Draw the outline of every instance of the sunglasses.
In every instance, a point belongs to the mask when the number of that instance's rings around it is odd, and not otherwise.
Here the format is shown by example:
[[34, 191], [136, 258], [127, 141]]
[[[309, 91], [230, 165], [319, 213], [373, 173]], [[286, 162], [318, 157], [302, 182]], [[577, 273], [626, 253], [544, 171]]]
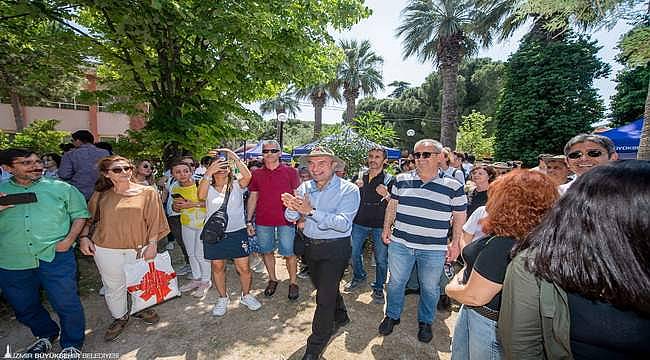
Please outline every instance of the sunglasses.
[[274, 153], [274, 154], [280, 152], [280, 150], [278, 149], [266, 149], [262, 150], [262, 152], [263, 154]]
[[437, 152], [415, 152], [412, 154], [415, 159], [419, 159], [422, 158], [427, 159], [431, 157], [431, 156], [435, 154], [440, 154]]
[[[593, 158], [596, 158], [602, 156], [603, 152], [600, 150], [590, 150], [586, 152], [586, 156]], [[570, 159], [574, 159], [572, 160], [578, 159], [585, 155], [580, 151], [576, 151], [571, 153], [570, 153], [566, 156]]]
[[118, 166], [116, 167], [111, 168], [108, 170], [112, 172], [115, 174], [119, 174], [124, 172], [128, 172], [132, 170], [134, 168], [131, 166], [126, 166], [124, 167]]

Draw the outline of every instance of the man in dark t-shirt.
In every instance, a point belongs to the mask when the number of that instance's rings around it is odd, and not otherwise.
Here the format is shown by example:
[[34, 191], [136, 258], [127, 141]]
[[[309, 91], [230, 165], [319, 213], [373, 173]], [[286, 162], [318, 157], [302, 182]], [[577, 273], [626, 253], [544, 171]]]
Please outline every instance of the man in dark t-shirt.
[[381, 239], [386, 206], [390, 196], [389, 190], [392, 186], [394, 181], [392, 176], [384, 172], [383, 168], [386, 161], [385, 151], [381, 148], [373, 148], [368, 151], [368, 171], [354, 177], [353, 182], [360, 188], [361, 201], [358, 211], [353, 221], [351, 238], [352, 248], [353, 279], [346, 286], [346, 290], [350, 291], [362, 285], [366, 281], [367, 273], [364, 268], [363, 259], [363, 245], [370, 234], [374, 245], [374, 253], [376, 265], [376, 276], [372, 292], [373, 301], [378, 304], [384, 304], [384, 286], [387, 274], [388, 247]]

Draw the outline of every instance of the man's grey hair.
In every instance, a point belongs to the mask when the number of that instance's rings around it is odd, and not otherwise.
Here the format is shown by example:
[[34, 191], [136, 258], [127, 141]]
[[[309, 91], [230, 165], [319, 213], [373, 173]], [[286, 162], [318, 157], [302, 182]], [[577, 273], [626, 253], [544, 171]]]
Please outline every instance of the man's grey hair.
[[269, 140], [263, 140], [262, 142], [262, 146], [272, 145], [278, 149], [280, 149], [280, 145], [278, 141], [276, 140], [271, 139]]
[[606, 149], [609, 158], [616, 152], [615, 145], [611, 139], [607, 137], [601, 135], [593, 134], [578, 134], [569, 140], [566, 144], [564, 148], [564, 155], [568, 156], [570, 150], [574, 145], [586, 142], [592, 142]]
[[443, 151], [443, 146], [439, 141], [431, 139], [422, 139], [418, 141], [414, 144], [414, 149], [419, 146], [422, 145], [426, 146], [427, 145], [431, 145], [439, 152]]

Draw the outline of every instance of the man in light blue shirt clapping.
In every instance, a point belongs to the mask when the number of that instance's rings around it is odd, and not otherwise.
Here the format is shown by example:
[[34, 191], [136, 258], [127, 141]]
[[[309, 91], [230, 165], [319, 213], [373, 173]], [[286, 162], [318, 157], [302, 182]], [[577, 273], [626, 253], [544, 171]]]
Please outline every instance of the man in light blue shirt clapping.
[[307, 341], [306, 352], [302, 360], [318, 359], [331, 337], [339, 328], [348, 324], [350, 320], [342, 297], [339, 291], [339, 285], [345, 269], [348, 265], [351, 254], [351, 243], [350, 238], [353, 221], [360, 203], [360, 194], [357, 186], [334, 175], [335, 165], [345, 163], [329, 150], [322, 147], [316, 147], [304, 158], [313, 180], [303, 182], [296, 191], [296, 196], [286, 193], [282, 194], [282, 201], [286, 207], [285, 214], [286, 219], [293, 222], [304, 219], [305, 255], [310, 271], [310, 276], [317, 291], [318, 301], [313, 320], [312, 332]]

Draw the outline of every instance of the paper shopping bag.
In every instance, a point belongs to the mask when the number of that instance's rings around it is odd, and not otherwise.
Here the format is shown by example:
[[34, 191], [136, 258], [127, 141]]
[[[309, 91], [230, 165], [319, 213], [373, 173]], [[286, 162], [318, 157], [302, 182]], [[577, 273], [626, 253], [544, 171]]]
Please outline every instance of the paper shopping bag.
[[133, 314], [147, 308], [175, 297], [180, 296], [176, 274], [171, 264], [171, 259], [169, 253], [165, 251], [156, 255], [152, 261], [146, 261], [142, 259], [138, 259], [135, 263], [130, 264], [126, 264], [124, 269], [126, 277], [127, 290], [131, 296], [132, 304], [130, 313]]

